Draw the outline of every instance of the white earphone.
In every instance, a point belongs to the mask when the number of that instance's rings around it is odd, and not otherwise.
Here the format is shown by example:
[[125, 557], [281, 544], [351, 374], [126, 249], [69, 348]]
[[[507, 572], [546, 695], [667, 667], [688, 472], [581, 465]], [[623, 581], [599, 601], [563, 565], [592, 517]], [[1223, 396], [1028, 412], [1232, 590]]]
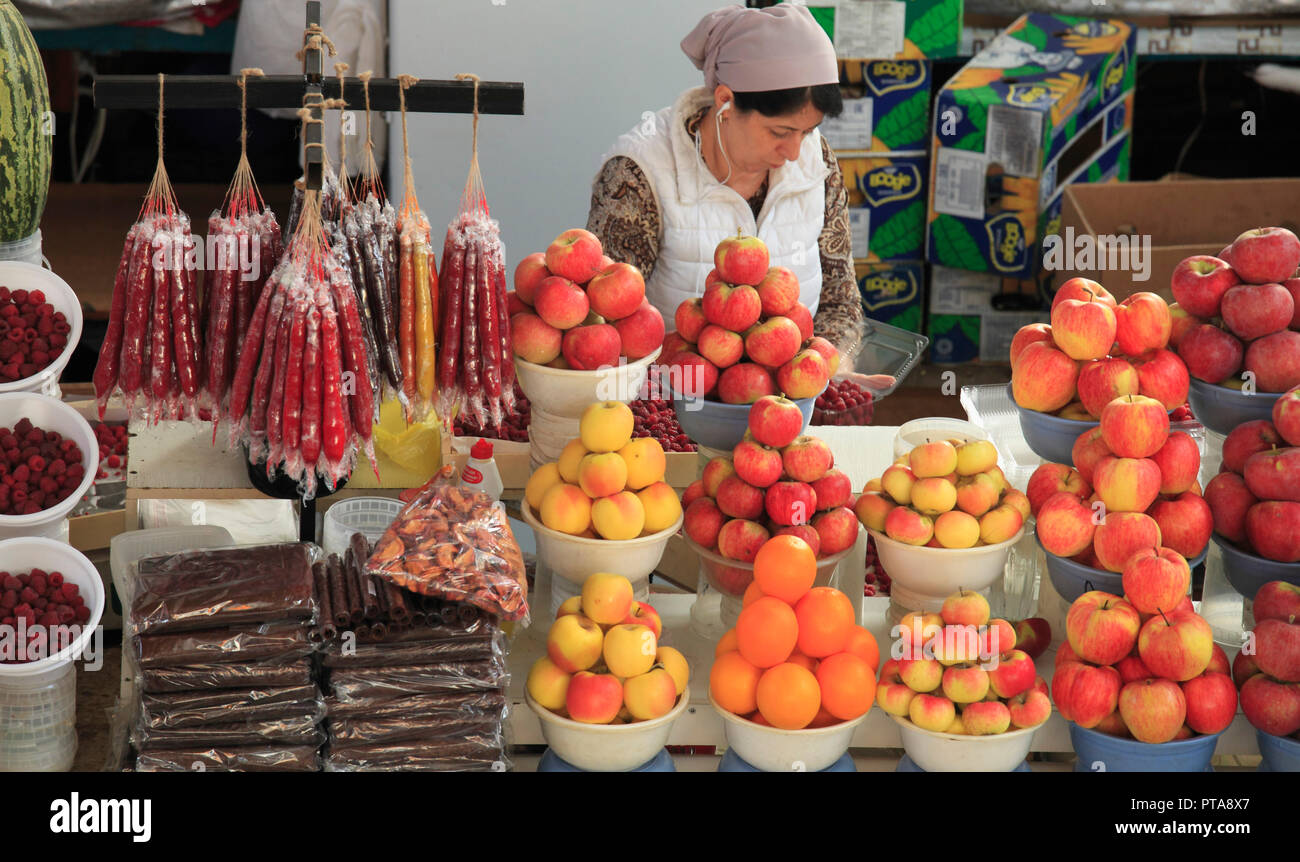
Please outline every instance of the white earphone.
[[732, 103], [729, 99], [721, 106], [718, 112], [719, 115], [732, 107]]

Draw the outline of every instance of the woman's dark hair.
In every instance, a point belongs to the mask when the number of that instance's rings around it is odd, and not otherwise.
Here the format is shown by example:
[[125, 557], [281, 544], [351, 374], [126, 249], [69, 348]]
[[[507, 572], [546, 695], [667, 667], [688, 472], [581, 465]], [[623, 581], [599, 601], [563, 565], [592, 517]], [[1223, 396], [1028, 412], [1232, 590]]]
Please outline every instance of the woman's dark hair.
[[735, 92], [736, 107], [743, 111], [756, 110], [765, 117], [781, 116], [797, 112], [810, 102], [819, 111], [829, 118], [836, 118], [842, 113], [843, 105], [839, 84], [822, 84], [822, 85], [799, 87], [787, 89], [756, 92]]

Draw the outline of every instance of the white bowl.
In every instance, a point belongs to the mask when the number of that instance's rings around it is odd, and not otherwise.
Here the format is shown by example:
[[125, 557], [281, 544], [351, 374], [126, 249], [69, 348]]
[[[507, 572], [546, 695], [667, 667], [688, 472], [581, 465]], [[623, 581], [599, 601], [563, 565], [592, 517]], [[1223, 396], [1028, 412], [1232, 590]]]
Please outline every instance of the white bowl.
[[669, 539], [682, 527], [683, 515], [667, 529], [648, 535], [621, 541], [587, 538], [570, 535], [544, 526], [526, 503], [521, 504], [522, 517], [535, 534], [538, 558], [555, 574], [580, 585], [593, 573], [610, 573], [622, 575], [634, 583], [649, 576], [658, 566]]
[[895, 436], [893, 444], [895, 458], [906, 455], [916, 446], [929, 441], [959, 439], [968, 442], [974, 440], [990, 440], [990, 434], [986, 430], [972, 422], [948, 417], [929, 417], [909, 421], [900, 426]]
[[[709, 584], [723, 596], [740, 600], [753, 580], [754, 562], [747, 563], [727, 558], [692, 541], [688, 536], [684, 536], [687, 545], [698, 554]], [[817, 560], [817, 569], [814, 587], [830, 586], [838, 564], [856, 548], [856, 544], [840, 552]]]
[[62, 672], [63, 666], [84, 654], [99, 624], [105, 605], [104, 583], [97, 569], [85, 556], [66, 543], [42, 537], [23, 537], [0, 540], [0, 563], [7, 572], [18, 573], [37, 568], [50, 572], [59, 571], [67, 582], [76, 584], [90, 612], [90, 618], [84, 623], [70, 623], [80, 628], [80, 633], [69, 646], [40, 660], [21, 664], [0, 664], [0, 685], [7, 681], [29, 682], [38, 677], [53, 677], [55, 672]]
[[1002, 577], [1010, 550], [1023, 536], [1023, 527], [1009, 539], [1001, 543], [964, 549], [935, 548], [909, 545], [892, 539], [880, 531], [867, 530], [875, 541], [878, 558], [891, 580], [891, 596], [901, 607], [937, 613], [946, 597], [961, 589], [983, 592]]
[[15, 381], [0, 384], [0, 392], [42, 392], [54, 395], [62, 371], [69, 361], [79, 341], [83, 326], [82, 306], [72, 288], [62, 279], [52, 272], [34, 264], [16, 261], [0, 261], [0, 284], [15, 290], [42, 290], [47, 301], [55, 310], [64, 314], [70, 328], [64, 348], [50, 364], [35, 375]]
[[689, 704], [689, 688], [682, 692], [675, 707], [668, 713], [660, 718], [626, 724], [595, 725], [562, 717], [536, 703], [526, 690], [525, 701], [539, 719], [543, 736], [550, 749], [564, 761], [583, 770], [595, 772], [628, 772], [646, 764], [665, 748], [673, 725]]
[[855, 730], [869, 715], [870, 711], [853, 720], [822, 728], [808, 728], [800, 730], [785, 730], [758, 724], [721, 708], [710, 695], [710, 702], [724, 721], [724, 733], [729, 747], [745, 762], [763, 772], [818, 772], [831, 766], [847, 752]]
[[918, 727], [908, 719], [890, 714], [891, 718], [898, 724], [904, 748], [909, 758], [922, 769], [928, 772], [1012, 772], [1024, 763], [1031, 748], [1033, 736], [1039, 726], [1013, 730], [994, 735], [962, 735], [928, 731]]
[[637, 399], [648, 374], [648, 369], [661, 352], [657, 349], [652, 354], [631, 362], [620, 360], [620, 364], [593, 371], [551, 368], [515, 358], [516, 379], [531, 403], [544, 406], [546, 412], [556, 416], [575, 419], [580, 418], [586, 407], [595, 402], [608, 401], [630, 402]]
[[24, 392], [0, 393], [0, 427], [11, 428], [24, 417], [43, 430], [59, 432], [65, 439], [73, 439], [81, 449], [84, 474], [80, 484], [72, 493], [58, 504], [34, 514], [24, 515], [0, 515], [0, 539], [41, 534], [54, 524], [67, 517], [93, 484], [99, 465], [99, 443], [89, 423], [73, 408], [56, 399], [40, 394]]

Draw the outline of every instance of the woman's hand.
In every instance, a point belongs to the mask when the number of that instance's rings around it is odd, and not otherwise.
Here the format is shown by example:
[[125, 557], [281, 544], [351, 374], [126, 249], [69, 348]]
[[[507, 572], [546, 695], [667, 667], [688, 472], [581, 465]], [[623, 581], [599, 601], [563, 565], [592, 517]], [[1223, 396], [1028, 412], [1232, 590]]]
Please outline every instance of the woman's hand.
[[897, 382], [896, 378], [890, 375], [878, 374], [869, 375], [856, 372], [850, 372], [844, 375], [840, 375], [841, 379], [846, 379], [872, 392], [873, 396], [877, 396], [881, 393], [891, 389]]

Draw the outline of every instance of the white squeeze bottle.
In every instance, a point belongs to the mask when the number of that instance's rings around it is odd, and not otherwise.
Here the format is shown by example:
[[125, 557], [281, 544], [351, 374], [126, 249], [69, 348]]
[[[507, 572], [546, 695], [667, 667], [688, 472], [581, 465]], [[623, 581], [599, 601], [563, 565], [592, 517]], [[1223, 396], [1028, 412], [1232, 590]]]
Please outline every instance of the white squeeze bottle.
[[471, 447], [470, 457], [461, 472], [461, 485], [488, 494], [494, 500], [499, 500], [503, 489], [503, 484], [493, 457], [493, 444], [486, 439], [480, 439]]

